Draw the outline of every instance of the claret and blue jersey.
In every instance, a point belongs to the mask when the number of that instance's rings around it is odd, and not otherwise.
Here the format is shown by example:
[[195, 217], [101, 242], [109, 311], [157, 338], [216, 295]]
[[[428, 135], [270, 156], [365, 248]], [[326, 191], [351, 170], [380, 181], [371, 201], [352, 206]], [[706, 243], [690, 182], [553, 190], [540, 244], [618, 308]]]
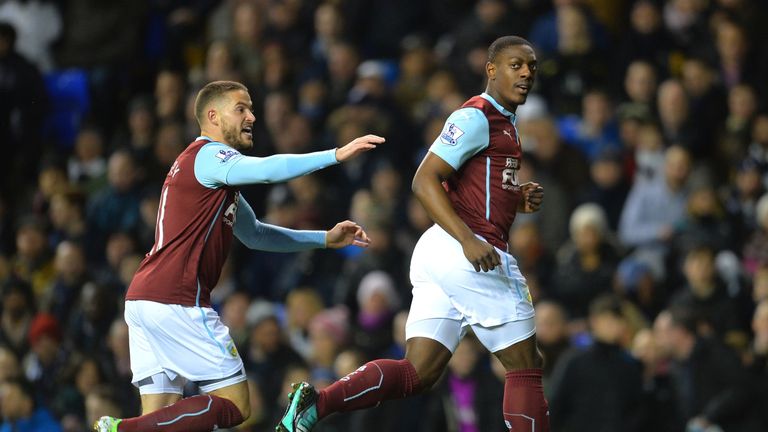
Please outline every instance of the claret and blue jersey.
[[484, 93], [470, 99], [449, 116], [440, 135], [429, 149], [455, 169], [456, 173], [444, 182], [454, 210], [473, 232], [481, 236], [496, 247], [506, 251], [509, 230], [515, 218], [518, 204], [521, 197], [518, 176], [522, 153], [520, 140], [515, 123], [515, 114], [505, 109], [488, 94]]
[[325, 243], [325, 231], [298, 231], [267, 224], [258, 221], [251, 207], [239, 193], [239, 187], [246, 184], [282, 182], [337, 163], [334, 150], [297, 155], [276, 155], [264, 158], [249, 157], [228, 146], [205, 137], [200, 137], [180, 154], [170, 169], [162, 188], [158, 212], [154, 246], [142, 262], [126, 294], [126, 300], [145, 300], [187, 306], [210, 306], [210, 292], [217, 282], [234, 236], [250, 248], [270, 251], [285, 252], [323, 247]]

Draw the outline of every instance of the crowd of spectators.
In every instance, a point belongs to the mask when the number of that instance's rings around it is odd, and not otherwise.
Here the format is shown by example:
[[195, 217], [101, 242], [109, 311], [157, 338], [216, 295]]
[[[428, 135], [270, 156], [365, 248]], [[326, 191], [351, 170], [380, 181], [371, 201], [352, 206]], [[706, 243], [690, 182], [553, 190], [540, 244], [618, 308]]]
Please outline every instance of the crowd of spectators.
[[[271, 431], [285, 406], [289, 383], [307, 379], [321, 388], [375, 357], [402, 358], [410, 290], [408, 267], [412, 246], [431, 221], [408, 189], [413, 172], [450, 113], [484, 88], [486, 49], [496, 36], [523, 35], [535, 45], [539, 63], [537, 84], [516, 118], [525, 155], [519, 181], [535, 180], [545, 187], [545, 202], [540, 213], [517, 216], [509, 243], [536, 301], [538, 339], [546, 359], [545, 380], [553, 431], [768, 431], [768, 44], [768, 7], [756, 0], [0, 0], [0, 180], [0, 431], [84, 431], [99, 415], [134, 416], [140, 412], [138, 393], [132, 385], [122, 299], [131, 277], [153, 242], [160, 187], [172, 160], [199, 134], [191, 107], [198, 88], [212, 80], [238, 80], [249, 86], [256, 110], [253, 156], [314, 151], [341, 145], [367, 132], [385, 136], [388, 143], [353, 162], [279, 184], [244, 187], [243, 194], [263, 221], [300, 229], [326, 229], [347, 217], [363, 225], [372, 239], [371, 247], [275, 254], [235, 246], [212, 298], [244, 359], [252, 391], [252, 417], [239, 431]], [[506, 431], [500, 414], [504, 370], [469, 335], [459, 347], [442, 382], [424, 396], [326, 420], [317, 431]]]

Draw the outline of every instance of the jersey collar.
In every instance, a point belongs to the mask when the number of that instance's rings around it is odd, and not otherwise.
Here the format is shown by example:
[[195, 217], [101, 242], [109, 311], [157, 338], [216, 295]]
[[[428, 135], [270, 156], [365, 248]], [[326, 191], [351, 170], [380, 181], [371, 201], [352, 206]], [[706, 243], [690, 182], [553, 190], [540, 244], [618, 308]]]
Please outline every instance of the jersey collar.
[[480, 96], [490, 102], [501, 114], [510, 119], [512, 124], [516, 124], [516, 114], [508, 110], [501, 105], [491, 96], [487, 93], [483, 92]]

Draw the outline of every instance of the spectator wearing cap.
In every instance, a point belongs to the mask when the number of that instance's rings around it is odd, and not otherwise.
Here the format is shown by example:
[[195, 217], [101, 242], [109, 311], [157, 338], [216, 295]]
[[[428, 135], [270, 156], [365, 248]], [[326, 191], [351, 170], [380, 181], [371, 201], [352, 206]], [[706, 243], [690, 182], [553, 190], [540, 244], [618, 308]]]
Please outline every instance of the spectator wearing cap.
[[278, 317], [278, 311], [273, 303], [262, 300], [254, 300], [250, 305], [246, 313], [246, 321], [250, 331], [247, 349], [242, 352], [246, 371], [255, 378], [262, 392], [267, 409], [272, 412], [278, 409], [278, 399], [282, 402], [284, 394], [281, 394], [282, 383], [287, 370], [294, 365], [304, 365], [304, 361], [298, 353], [291, 348], [287, 341]]
[[553, 296], [564, 305], [571, 319], [581, 319], [586, 318], [590, 302], [601, 294], [609, 291], [618, 259], [619, 252], [611, 240], [610, 231], [604, 210], [598, 204], [589, 203], [578, 206], [571, 215], [570, 224], [570, 240], [558, 251], [556, 268], [553, 283], [554, 291]]
[[667, 298], [663, 284], [657, 282], [652, 267], [642, 260], [634, 257], [627, 257], [619, 265], [615, 274], [613, 286], [617, 295], [630, 301], [638, 307], [647, 320], [654, 318], [667, 302]]
[[56, 394], [56, 390], [58, 383], [57, 377], [61, 374], [67, 363], [68, 353], [62, 342], [63, 336], [61, 326], [54, 316], [46, 313], [40, 313], [32, 320], [28, 334], [30, 350], [23, 360], [22, 364], [26, 379], [30, 381], [35, 391], [35, 399], [47, 405]]
[[392, 319], [401, 306], [401, 300], [392, 277], [384, 271], [375, 270], [365, 275], [360, 282], [357, 292], [358, 311], [352, 333], [352, 341], [354, 345], [362, 350], [368, 358], [379, 358], [393, 342], [392, 329]]

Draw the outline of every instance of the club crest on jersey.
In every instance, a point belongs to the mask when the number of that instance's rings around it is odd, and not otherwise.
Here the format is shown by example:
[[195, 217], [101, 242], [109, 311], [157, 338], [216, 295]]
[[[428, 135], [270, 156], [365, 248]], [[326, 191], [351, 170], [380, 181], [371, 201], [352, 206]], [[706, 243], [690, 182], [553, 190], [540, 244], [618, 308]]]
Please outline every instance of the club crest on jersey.
[[239, 152], [235, 150], [226, 150], [222, 149], [217, 152], [215, 156], [220, 159], [221, 159], [221, 163], [225, 163], [229, 161], [232, 157], [239, 155]]
[[456, 145], [459, 139], [464, 133], [456, 124], [452, 123], [447, 123], [440, 135], [440, 141], [445, 144], [450, 145]]
[[236, 357], [238, 356], [238, 352], [236, 347], [233, 341], [231, 340], [227, 343], [226, 350], [232, 357]]

